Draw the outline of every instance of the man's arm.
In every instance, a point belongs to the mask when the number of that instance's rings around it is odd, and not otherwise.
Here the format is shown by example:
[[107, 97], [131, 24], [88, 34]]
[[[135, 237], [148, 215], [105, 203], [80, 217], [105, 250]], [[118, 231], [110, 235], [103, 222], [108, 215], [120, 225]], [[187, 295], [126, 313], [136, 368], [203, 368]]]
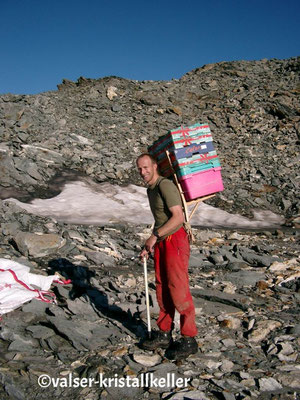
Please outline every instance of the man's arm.
[[[184, 217], [181, 205], [176, 205], [174, 206], [169, 208], [169, 209], [172, 214], [171, 218], [161, 227], [157, 230], [159, 236], [164, 236], [168, 235], [168, 233], [172, 232], [177, 226], [181, 225], [184, 221]], [[142, 252], [140, 256], [142, 257], [146, 256], [148, 252], [152, 252], [154, 246], [157, 240], [156, 236], [152, 234], [146, 241], [145, 244], [145, 248]]]

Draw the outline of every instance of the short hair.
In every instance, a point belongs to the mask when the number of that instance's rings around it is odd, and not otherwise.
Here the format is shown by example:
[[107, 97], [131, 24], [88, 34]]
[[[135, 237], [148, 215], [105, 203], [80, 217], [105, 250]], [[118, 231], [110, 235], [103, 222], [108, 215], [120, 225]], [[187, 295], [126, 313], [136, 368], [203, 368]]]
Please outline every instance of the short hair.
[[146, 156], [150, 158], [153, 164], [157, 164], [157, 162], [154, 156], [148, 153], [141, 153], [143, 154], [139, 155], [136, 161], [136, 163], [142, 158]]

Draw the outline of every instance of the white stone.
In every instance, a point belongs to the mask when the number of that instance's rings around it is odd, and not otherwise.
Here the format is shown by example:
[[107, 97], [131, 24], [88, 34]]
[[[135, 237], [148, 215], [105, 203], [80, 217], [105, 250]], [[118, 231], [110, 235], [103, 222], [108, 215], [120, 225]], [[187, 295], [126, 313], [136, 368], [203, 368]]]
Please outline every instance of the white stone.
[[224, 372], [230, 372], [232, 371], [234, 367], [234, 363], [232, 361], [225, 359], [222, 363], [221, 367], [220, 369]]
[[61, 127], [64, 127], [65, 126], [67, 122], [66, 119], [61, 119], [58, 121], [58, 125]]
[[136, 287], [137, 282], [136, 281], [135, 277], [130, 277], [132, 278], [129, 278], [123, 283], [125, 287], [132, 288]]
[[230, 240], [242, 240], [244, 237], [244, 235], [242, 235], [236, 232], [234, 232], [227, 238]]
[[107, 92], [107, 96], [109, 100], [113, 100], [113, 98], [117, 96], [117, 92], [116, 94], [117, 88], [113, 86], [109, 86], [111, 87], [108, 87]]
[[205, 364], [208, 369], [212, 369], [213, 370], [219, 368], [222, 364], [222, 362], [211, 360], [203, 360], [203, 364]]
[[286, 374], [279, 373], [281, 374], [276, 374], [276, 377], [284, 387], [285, 386], [295, 389], [300, 389], [300, 371], [293, 371]]
[[250, 333], [249, 337], [249, 341], [255, 343], [257, 343], [263, 340], [267, 337], [269, 333], [282, 325], [280, 322], [272, 320], [268, 320], [264, 321], [265, 320], [261, 321], [258, 321], [255, 326], [255, 329]]
[[295, 365], [289, 364], [291, 365], [279, 365], [275, 368], [281, 371], [300, 371], [300, 364], [293, 364]]
[[294, 362], [296, 361], [298, 357], [298, 353], [295, 352], [295, 353], [287, 355], [281, 354], [278, 355], [278, 357], [280, 361], [289, 362]]
[[241, 323], [240, 319], [230, 316], [225, 316], [227, 317], [221, 316], [219, 316], [219, 319], [221, 326], [226, 328], [236, 330], [240, 328], [241, 324]]
[[170, 397], [167, 398], [170, 400], [183, 400], [187, 399], [192, 400], [209, 400], [208, 396], [207, 398], [204, 392], [200, 391], [188, 391], [188, 392], [185, 390], [186, 391], [178, 392]]
[[229, 338], [221, 340], [222, 344], [226, 347], [235, 347], [236, 345], [235, 341], [233, 339]]
[[136, 362], [145, 366], [150, 367], [157, 365], [161, 361], [161, 357], [157, 354], [153, 355], [137, 354], [135, 354], [134, 353], [133, 358]]
[[278, 354], [287, 355], [293, 354], [294, 350], [291, 344], [289, 343], [281, 343], [278, 345], [282, 348], [281, 349]]
[[83, 255], [75, 255], [73, 258], [73, 259], [82, 261], [86, 261], [88, 259]]
[[270, 267], [269, 268], [270, 271], [275, 272], [280, 271], [284, 271], [298, 264], [298, 262], [296, 258], [294, 258], [292, 259], [287, 261], [281, 262], [275, 261], [277, 262], [272, 263]]
[[270, 377], [271, 378], [263, 378], [259, 379], [259, 385], [260, 391], [273, 391], [277, 390], [282, 389], [282, 385], [276, 380], [274, 378]]
[[250, 379], [253, 377], [248, 373], [243, 371], [242, 370], [239, 374], [242, 379]]
[[225, 286], [223, 290], [223, 292], [231, 294], [234, 294], [236, 291], [237, 287], [233, 284], [230, 282], [226, 282], [228, 281], [224, 282], [223, 281], [224, 286]]
[[247, 379], [243, 379], [240, 383], [245, 386], [248, 387], [255, 387], [255, 379], [251, 378]]
[[77, 134], [73, 134], [70, 136], [77, 139], [79, 143], [86, 145], [92, 145], [95, 143], [91, 140], [90, 140], [87, 138], [83, 136]]

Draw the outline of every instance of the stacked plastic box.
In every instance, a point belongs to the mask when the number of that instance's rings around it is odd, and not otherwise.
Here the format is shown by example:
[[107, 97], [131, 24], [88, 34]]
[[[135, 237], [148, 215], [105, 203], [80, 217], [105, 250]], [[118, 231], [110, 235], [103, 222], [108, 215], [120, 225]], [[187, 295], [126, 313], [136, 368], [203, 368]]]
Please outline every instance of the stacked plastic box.
[[169, 164], [166, 154], [166, 150], [169, 151], [172, 164], [182, 188], [186, 199], [188, 201], [210, 194], [224, 190], [221, 174], [221, 167], [220, 162], [213, 145], [211, 132], [208, 124], [198, 124], [187, 127], [180, 127], [170, 131], [165, 135], [156, 140], [148, 149], [149, 153], [153, 155], [157, 160], [160, 172], [164, 176], [169, 177], [173, 172]]

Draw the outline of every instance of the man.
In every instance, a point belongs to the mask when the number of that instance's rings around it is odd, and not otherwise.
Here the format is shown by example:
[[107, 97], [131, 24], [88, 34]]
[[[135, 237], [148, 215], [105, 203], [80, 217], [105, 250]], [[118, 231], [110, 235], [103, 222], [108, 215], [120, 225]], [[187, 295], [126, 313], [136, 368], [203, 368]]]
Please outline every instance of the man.
[[[183, 226], [184, 218], [180, 194], [174, 183], [159, 175], [156, 161], [151, 155], [144, 153], [137, 158], [137, 167], [141, 177], [148, 186], [147, 191], [150, 206], [155, 222], [153, 232], [145, 243], [144, 248], [140, 254], [140, 258], [147, 257], [154, 249], [154, 260], [156, 283], [156, 293], [160, 311], [157, 323], [159, 330], [154, 332], [151, 338], [143, 341], [141, 347], [147, 350], [153, 350], [160, 347], [167, 349], [166, 356], [171, 359], [179, 359], [198, 352], [198, 346], [195, 338], [197, 331], [195, 320], [195, 309], [189, 288], [188, 271], [190, 248], [187, 234]], [[180, 327], [182, 338], [178, 341], [173, 343], [171, 332], [173, 327], [175, 308], [180, 314]]]

